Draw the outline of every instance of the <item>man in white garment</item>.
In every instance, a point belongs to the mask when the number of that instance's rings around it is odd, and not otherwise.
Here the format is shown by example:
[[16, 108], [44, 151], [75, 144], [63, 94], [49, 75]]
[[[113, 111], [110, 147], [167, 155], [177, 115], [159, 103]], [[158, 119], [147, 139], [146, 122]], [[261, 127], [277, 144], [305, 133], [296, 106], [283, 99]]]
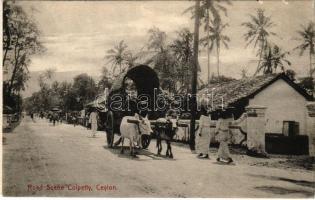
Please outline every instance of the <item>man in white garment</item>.
[[89, 120], [91, 123], [92, 136], [94, 137], [96, 136], [97, 128], [98, 115], [96, 111], [94, 109], [90, 114], [90, 118]]
[[210, 131], [211, 119], [210, 117], [205, 115], [201, 115], [200, 117], [199, 124], [198, 136], [196, 137], [197, 143], [197, 152], [199, 153], [198, 157], [201, 158], [205, 158], [205, 159], [209, 158], [209, 154], [210, 138]]

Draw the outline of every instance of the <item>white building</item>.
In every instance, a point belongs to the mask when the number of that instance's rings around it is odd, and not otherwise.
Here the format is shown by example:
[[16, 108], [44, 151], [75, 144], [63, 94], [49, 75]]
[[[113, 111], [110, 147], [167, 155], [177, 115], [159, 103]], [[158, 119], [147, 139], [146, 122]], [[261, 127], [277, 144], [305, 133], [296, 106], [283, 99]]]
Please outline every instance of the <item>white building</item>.
[[[247, 106], [258, 106], [266, 107], [265, 116], [266, 125], [265, 128], [265, 133], [283, 134], [287, 132], [288, 124], [294, 125], [293, 135], [304, 135], [311, 136], [311, 134], [315, 134], [315, 130], [311, 131], [307, 127], [311, 125], [308, 123], [308, 111], [306, 107], [307, 103], [315, 99], [302, 88], [284, 74], [280, 74], [274, 74], [247, 78], [239, 80], [235, 80], [224, 83], [219, 83], [210, 85], [198, 92], [198, 96], [210, 92], [209, 97], [213, 97], [213, 99], [209, 99], [213, 104], [212, 113], [214, 117], [216, 114], [216, 110], [221, 109], [222, 105], [222, 98], [224, 107], [234, 107], [231, 111], [234, 115], [235, 119], [239, 118], [244, 113]], [[207, 107], [211, 109], [211, 105]], [[292, 132], [292, 126], [291, 128], [290, 132]], [[314, 137], [309, 137], [309, 139], [313, 138]]]

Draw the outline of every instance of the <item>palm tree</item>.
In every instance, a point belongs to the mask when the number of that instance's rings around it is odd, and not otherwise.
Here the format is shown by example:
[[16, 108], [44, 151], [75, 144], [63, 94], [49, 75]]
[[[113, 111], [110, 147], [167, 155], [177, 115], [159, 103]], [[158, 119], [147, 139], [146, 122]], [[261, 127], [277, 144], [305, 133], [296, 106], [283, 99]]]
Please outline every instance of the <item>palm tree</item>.
[[285, 73], [285, 64], [289, 65], [290, 67], [291, 63], [291, 62], [286, 59], [286, 55], [290, 54], [288, 53], [290, 52], [282, 52], [282, 50], [276, 45], [273, 46], [269, 45], [265, 48], [260, 68], [259, 68], [258, 72], [262, 70], [264, 74], [271, 74], [275, 72], [279, 67], [283, 73], [284, 71]]
[[44, 77], [48, 80], [50, 80], [54, 77], [56, 70], [55, 68], [50, 68], [46, 70], [45, 71], [43, 74]]
[[50, 68], [41, 73], [39, 77], [38, 76], [38, 80], [40, 87], [48, 86], [47, 85], [47, 81], [49, 85], [49, 81], [50, 83], [55, 75], [56, 71], [56, 69], [52, 68]]
[[[171, 92], [175, 92], [176, 88], [176, 82], [175, 59], [173, 55], [171, 53], [171, 49], [167, 43], [167, 36], [165, 32], [156, 27], [152, 27], [154, 28], [149, 29], [148, 34], [149, 34], [149, 38], [147, 46], [148, 51], [143, 54], [148, 54], [147, 58], [148, 57], [145, 62], [147, 64], [152, 64], [154, 69], [158, 72], [162, 88], [167, 89]], [[167, 87], [162, 87], [165, 86]]]
[[160, 51], [161, 52], [165, 49], [167, 45], [166, 44], [166, 33], [162, 31], [158, 28], [156, 27], [154, 27], [148, 30], [149, 37], [148, 46], [148, 50]]
[[107, 51], [107, 55], [104, 57], [110, 61], [107, 63], [112, 63], [112, 68], [113, 72], [111, 73], [115, 74], [118, 65], [119, 69], [119, 74], [120, 74], [124, 71], [123, 66], [124, 62], [125, 63], [127, 55], [127, 50], [128, 46], [124, 43], [124, 40], [121, 40], [118, 45], [114, 46], [114, 48]]
[[127, 65], [128, 69], [129, 69], [135, 66], [140, 62], [142, 63], [141, 60], [142, 60], [146, 57], [149, 52], [143, 50], [144, 48], [144, 47], [142, 48], [138, 51], [134, 52], [128, 51], [126, 52], [125, 61]]
[[178, 70], [179, 72], [177, 73], [179, 76], [182, 88], [186, 88], [187, 92], [188, 90], [191, 77], [191, 73], [190, 73], [193, 66], [192, 67], [193, 51], [193, 33], [190, 32], [188, 28], [184, 28], [177, 32], [178, 36], [177, 39], [174, 40], [170, 46], [170, 47], [175, 58], [176, 58], [177, 64], [179, 66]]
[[310, 77], [312, 77], [313, 72], [314, 74], [314, 69], [312, 69], [312, 55], [314, 55], [315, 53], [315, 27], [314, 22], [308, 22], [310, 23], [306, 26], [303, 26], [302, 24], [302, 30], [296, 32], [299, 34], [299, 38], [296, 39], [302, 42], [301, 43], [301, 44], [294, 49], [300, 49], [300, 56], [302, 56], [303, 55], [305, 50], [309, 49], [309, 54], [310, 70], [309, 68]]
[[[221, 20], [220, 12], [223, 12], [227, 17], [227, 9], [223, 6], [220, 4], [223, 2], [229, 5], [231, 4], [231, 0], [203, 0], [200, 7], [199, 12], [200, 12], [200, 16], [203, 20], [204, 24], [205, 24], [204, 29], [207, 34], [205, 38], [210, 38], [210, 24], [211, 20]], [[207, 71], [208, 77], [208, 85], [210, 82], [210, 52], [211, 54], [210, 46], [210, 42], [205, 42], [204, 45], [207, 46], [207, 65], [208, 73]], [[187, 9], [183, 12], [185, 13], [188, 11], [192, 11], [192, 18], [196, 17], [195, 16], [194, 10], [194, 6], [192, 6]]]
[[[218, 3], [220, 3], [220, 1], [206, 0], [204, 0], [202, 5], [200, 9], [205, 10], [205, 14], [203, 18], [204, 18], [205, 24], [205, 30], [207, 33], [207, 38], [210, 38], [210, 23], [211, 19], [210, 12], [212, 13], [213, 20], [221, 20], [219, 10], [224, 12], [227, 17], [227, 9]], [[207, 57], [208, 81], [208, 85], [210, 82], [210, 54], [211, 50], [210, 47], [210, 43], [209, 41], [206, 43], [207, 47]], [[232, 1], [228, 0], [223, 1], [227, 3], [227, 4], [231, 4], [231, 2]]]
[[[210, 46], [210, 41], [208, 41], [206, 42], [207, 48], [207, 71], [208, 69], [207, 74], [208, 85], [210, 82], [210, 51], [211, 53]], [[207, 33], [207, 38], [210, 38], [210, 19], [209, 10], [208, 8], [206, 14], [207, 12], [205, 19], [206, 17], [206, 23], [205, 30]]]
[[223, 24], [221, 20], [215, 19], [217, 20], [211, 20], [211, 24], [209, 27], [209, 29], [210, 33], [208, 38], [206, 37], [200, 40], [202, 42], [208, 45], [210, 42], [209, 50], [212, 51], [215, 45], [216, 49], [217, 61], [217, 72], [218, 78], [220, 75], [220, 70], [219, 72], [220, 64], [220, 56], [221, 44], [222, 44], [226, 47], [224, 48], [228, 48], [228, 42], [230, 42], [230, 38], [227, 36], [223, 34], [224, 29], [229, 26], [228, 25], [227, 23]]
[[252, 43], [254, 43], [254, 48], [256, 48], [258, 43], [259, 47], [258, 52], [259, 56], [259, 60], [258, 63], [254, 76], [257, 74], [260, 68], [261, 59], [263, 55], [264, 51], [267, 46], [268, 42], [268, 37], [271, 35], [275, 36], [276, 34], [275, 33], [268, 30], [268, 29], [272, 28], [275, 24], [271, 21], [271, 17], [266, 16], [263, 9], [258, 9], [257, 12], [257, 16], [252, 15], [248, 15], [250, 16], [250, 20], [251, 21], [242, 23], [241, 25], [247, 28], [248, 30], [244, 35], [245, 41], [247, 42], [246, 47]]
[[113, 80], [111, 75], [108, 69], [104, 66], [103, 66], [101, 70], [101, 74], [99, 78], [99, 80], [97, 84], [97, 85], [99, 92], [104, 92], [105, 88], [110, 88], [112, 85]]

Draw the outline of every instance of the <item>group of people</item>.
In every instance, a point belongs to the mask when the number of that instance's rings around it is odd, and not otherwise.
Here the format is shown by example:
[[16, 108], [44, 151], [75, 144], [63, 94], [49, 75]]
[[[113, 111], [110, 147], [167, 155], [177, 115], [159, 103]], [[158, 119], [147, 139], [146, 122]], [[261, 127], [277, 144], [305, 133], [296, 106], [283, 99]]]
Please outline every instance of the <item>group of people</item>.
[[45, 113], [42, 111], [38, 113], [31, 112], [30, 114], [29, 114], [33, 122], [37, 122], [35, 121], [35, 117], [37, 117], [41, 119], [46, 118], [50, 121], [49, 122], [53, 123], [54, 127], [57, 121], [58, 122], [62, 122], [62, 118], [59, 113], [55, 112], [49, 112]]
[[[217, 161], [220, 162], [231, 163], [234, 161], [231, 157], [228, 145], [229, 139], [230, 141], [231, 135], [229, 129], [229, 124], [230, 126], [232, 116], [231, 116], [230, 112], [228, 112], [223, 110], [218, 113], [218, 118], [214, 132], [215, 139], [220, 143], [217, 156]], [[198, 133], [197, 137], [197, 150], [199, 154], [198, 156], [199, 158], [208, 159], [209, 157], [209, 149], [211, 137], [211, 117], [205, 113], [202, 116], [201, 114]]]
[[53, 112], [49, 114], [48, 117], [51, 123], [52, 121], [53, 125], [54, 127], [57, 121], [58, 122], [59, 122], [61, 118], [60, 117], [58, 113], [57, 112]]
[[[234, 162], [230, 155], [228, 144], [231, 137], [229, 130], [229, 126], [231, 121], [231, 117], [232, 117], [230, 113], [222, 110], [222, 111], [218, 113], [218, 118], [214, 132], [216, 140], [220, 143], [217, 156], [217, 161], [229, 163]], [[209, 151], [211, 136], [210, 129], [211, 131], [211, 118], [205, 111], [200, 117], [199, 124], [199, 128], [197, 133], [196, 142], [197, 150], [199, 158], [209, 159]], [[97, 112], [94, 108], [90, 113], [88, 122], [91, 126], [92, 137], [95, 137], [97, 132], [98, 127], [98, 123], [99, 117]], [[174, 109], [170, 109], [166, 114], [166, 119], [171, 120], [169, 121], [178, 120], [179, 112]]]
[[[233, 159], [231, 157], [228, 144], [231, 138], [231, 135], [229, 130], [229, 126], [233, 118], [231, 113], [227, 110], [222, 110], [217, 113], [217, 119], [214, 134], [215, 139], [220, 143], [216, 160], [219, 162], [232, 163]], [[196, 142], [197, 150], [198, 154], [198, 158], [209, 159], [209, 150], [211, 138], [211, 117], [208, 112], [204, 109], [200, 117], [199, 124], [199, 128], [197, 133]], [[178, 120], [180, 112], [175, 109], [171, 108], [166, 114], [166, 119], [171, 120]]]

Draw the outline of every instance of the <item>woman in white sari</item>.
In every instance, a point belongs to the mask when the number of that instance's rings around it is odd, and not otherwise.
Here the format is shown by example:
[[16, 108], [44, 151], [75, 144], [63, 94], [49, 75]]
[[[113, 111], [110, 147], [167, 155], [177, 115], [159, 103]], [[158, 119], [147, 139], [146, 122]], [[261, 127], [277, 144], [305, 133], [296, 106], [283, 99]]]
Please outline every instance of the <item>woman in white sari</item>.
[[217, 138], [217, 139], [220, 143], [219, 149], [218, 152], [218, 156], [217, 161], [221, 161], [223, 160], [228, 162], [229, 163], [233, 162], [233, 161], [230, 155], [228, 144], [228, 142], [231, 136], [229, 131], [230, 119], [229, 113], [226, 111], [222, 111], [220, 114], [218, 121], [216, 125], [215, 134]]

